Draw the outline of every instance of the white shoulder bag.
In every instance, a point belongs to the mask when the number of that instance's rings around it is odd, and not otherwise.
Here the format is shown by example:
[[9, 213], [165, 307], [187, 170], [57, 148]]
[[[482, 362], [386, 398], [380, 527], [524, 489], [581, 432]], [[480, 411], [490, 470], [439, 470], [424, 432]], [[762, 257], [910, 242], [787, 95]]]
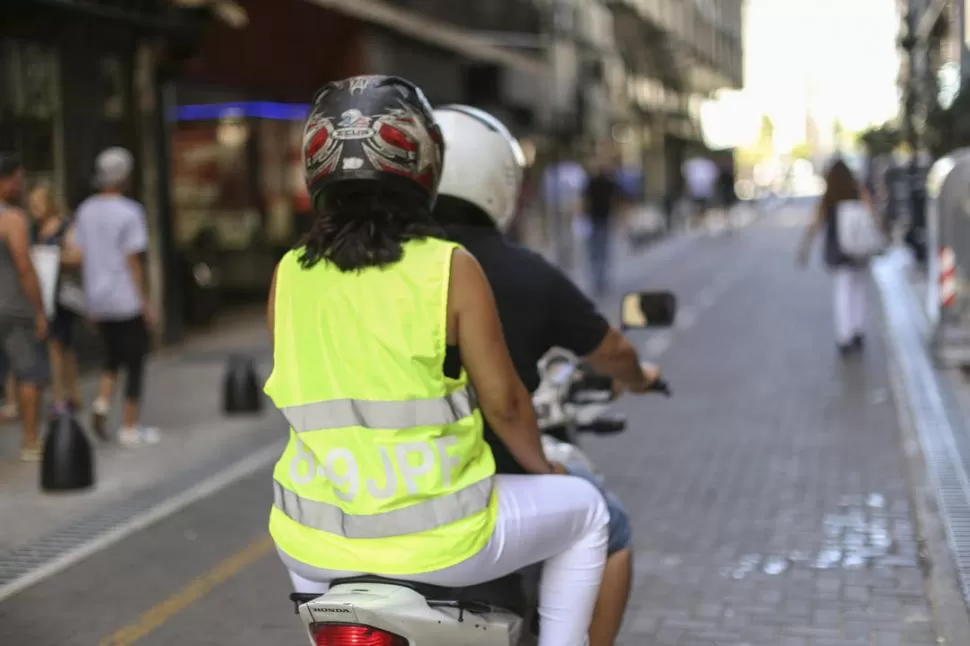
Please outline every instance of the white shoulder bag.
[[30, 250], [30, 255], [40, 288], [44, 309], [48, 318], [52, 318], [55, 311], [55, 299], [60, 269], [60, 248], [55, 246], [33, 245]]
[[866, 203], [857, 200], [840, 202], [836, 208], [836, 222], [838, 243], [842, 253], [852, 259], [861, 261], [866, 260], [883, 252], [889, 243], [886, 237], [880, 229], [876, 218]]

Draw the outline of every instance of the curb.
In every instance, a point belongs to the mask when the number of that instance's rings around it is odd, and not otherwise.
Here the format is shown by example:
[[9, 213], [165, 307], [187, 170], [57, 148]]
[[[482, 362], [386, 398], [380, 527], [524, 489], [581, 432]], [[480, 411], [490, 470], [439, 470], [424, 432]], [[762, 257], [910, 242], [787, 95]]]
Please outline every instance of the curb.
[[103, 505], [78, 519], [30, 542], [0, 553], [0, 602], [82, 561], [115, 543], [164, 519], [269, 466], [277, 460], [284, 447], [280, 440], [269, 442], [247, 442], [242, 446], [229, 448], [228, 455], [221, 455], [211, 461], [174, 474], [162, 482], [146, 486], [119, 503]]
[[[906, 477], [910, 485], [911, 505], [914, 515], [920, 566], [923, 573], [924, 584], [933, 617], [934, 630], [940, 644], [970, 644], [970, 618], [956, 574], [957, 566], [951, 551], [936, 494], [929, 480], [926, 460], [913, 421], [914, 414], [909, 404], [896, 358], [892, 357], [889, 363], [890, 385], [899, 422], [903, 457], [906, 463]], [[892, 333], [884, 330], [884, 337]]]
[[[919, 409], [915, 404], [917, 397], [912, 384], [917, 375], [906, 375], [901, 339], [903, 332], [895, 325], [890, 313], [890, 299], [908, 299], [911, 307], [919, 306], [909, 291], [894, 294], [877, 274], [900, 271], [899, 267], [891, 267], [884, 264], [873, 274], [878, 290], [883, 317], [882, 335], [889, 351], [889, 380], [900, 429], [900, 442], [906, 467], [906, 476], [909, 483], [919, 550], [919, 558], [938, 643], [956, 645], [970, 644], [970, 616], [960, 577], [960, 562], [954, 547], [952, 532], [940, 486], [939, 465], [935, 465], [928, 454], [933, 452], [922, 435]], [[939, 382], [924, 385], [934, 389], [939, 397]]]

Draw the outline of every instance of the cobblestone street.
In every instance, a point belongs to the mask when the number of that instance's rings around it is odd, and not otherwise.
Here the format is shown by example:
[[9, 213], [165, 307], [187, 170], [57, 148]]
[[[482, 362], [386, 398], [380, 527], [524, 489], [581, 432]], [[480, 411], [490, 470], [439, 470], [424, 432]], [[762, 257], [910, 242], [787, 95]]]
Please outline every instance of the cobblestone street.
[[625, 400], [632, 424], [627, 434], [585, 445], [631, 510], [636, 529], [636, 594], [625, 630], [625, 645], [734, 646], [928, 645], [936, 642], [925, 597], [896, 412], [891, 392], [877, 294], [871, 289], [869, 327], [865, 357], [838, 358], [832, 334], [830, 282], [817, 263], [800, 272], [793, 261], [800, 219], [798, 212], [768, 218], [739, 236], [701, 239], [673, 261], [650, 264], [639, 285], [672, 288], [682, 299], [681, 323], [669, 343], [660, 343], [656, 359], [669, 374], [676, 393], [671, 401]]
[[[671, 290], [679, 296], [678, 325], [667, 331], [631, 333], [644, 354], [662, 366], [675, 390], [673, 398], [625, 398], [618, 406], [630, 416], [627, 432], [616, 436], [584, 439], [584, 445], [630, 510], [635, 529], [635, 588], [621, 642], [623, 646], [929, 646], [937, 643], [926, 594], [876, 289], [871, 289], [869, 327], [864, 355], [840, 359], [832, 335], [830, 280], [817, 263], [802, 271], [793, 264], [800, 217], [768, 215], [744, 231], [724, 235], [674, 237], [626, 260], [617, 273], [620, 288]], [[102, 640], [124, 628], [143, 645], [304, 643], [306, 638], [286, 599], [288, 580], [271, 549], [253, 555], [245, 567], [211, 585], [183, 607], [148, 620], [138, 617], [225, 560], [265, 534], [269, 473], [268, 466], [0, 603], [0, 642], [5, 646], [54, 646], [135, 642]], [[618, 294], [604, 305], [616, 310]]]

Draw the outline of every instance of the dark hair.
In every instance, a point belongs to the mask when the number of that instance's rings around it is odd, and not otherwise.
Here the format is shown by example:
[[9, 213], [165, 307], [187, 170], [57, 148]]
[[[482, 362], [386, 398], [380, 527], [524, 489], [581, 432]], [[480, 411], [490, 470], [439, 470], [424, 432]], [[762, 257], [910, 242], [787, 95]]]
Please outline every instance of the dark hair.
[[830, 167], [825, 176], [826, 188], [822, 198], [823, 206], [827, 209], [833, 208], [840, 202], [845, 201], [856, 200], [860, 198], [860, 191], [859, 186], [848, 165], [842, 160], [838, 158]]
[[297, 246], [301, 249], [298, 262], [306, 270], [322, 260], [329, 261], [342, 271], [357, 271], [372, 266], [383, 267], [399, 261], [403, 254], [402, 246], [406, 241], [441, 236], [440, 229], [432, 219], [427, 203], [427, 196], [415, 191], [392, 190], [369, 181], [347, 182], [330, 187], [317, 201], [317, 215], [310, 230]]
[[495, 222], [481, 209], [467, 201], [453, 196], [439, 195], [433, 211], [433, 216], [436, 222], [443, 226], [460, 226], [481, 227], [497, 229]]
[[24, 167], [18, 155], [14, 153], [0, 151], [0, 179], [5, 179], [11, 176]]

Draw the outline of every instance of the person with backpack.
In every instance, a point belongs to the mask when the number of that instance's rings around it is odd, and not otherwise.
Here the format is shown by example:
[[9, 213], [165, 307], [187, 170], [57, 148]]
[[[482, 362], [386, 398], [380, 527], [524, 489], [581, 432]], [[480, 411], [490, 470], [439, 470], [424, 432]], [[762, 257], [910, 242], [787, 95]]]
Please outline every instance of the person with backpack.
[[844, 356], [863, 349], [869, 260], [885, 246], [885, 235], [868, 191], [858, 182], [845, 162], [840, 159], [831, 164], [825, 177], [826, 187], [812, 220], [806, 229], [798, 256], [799, 264], [806, 265], [816, 233], [824, 231], [823, 260], [834, 276], [834, 310], [836, 343], [840, 354]]

